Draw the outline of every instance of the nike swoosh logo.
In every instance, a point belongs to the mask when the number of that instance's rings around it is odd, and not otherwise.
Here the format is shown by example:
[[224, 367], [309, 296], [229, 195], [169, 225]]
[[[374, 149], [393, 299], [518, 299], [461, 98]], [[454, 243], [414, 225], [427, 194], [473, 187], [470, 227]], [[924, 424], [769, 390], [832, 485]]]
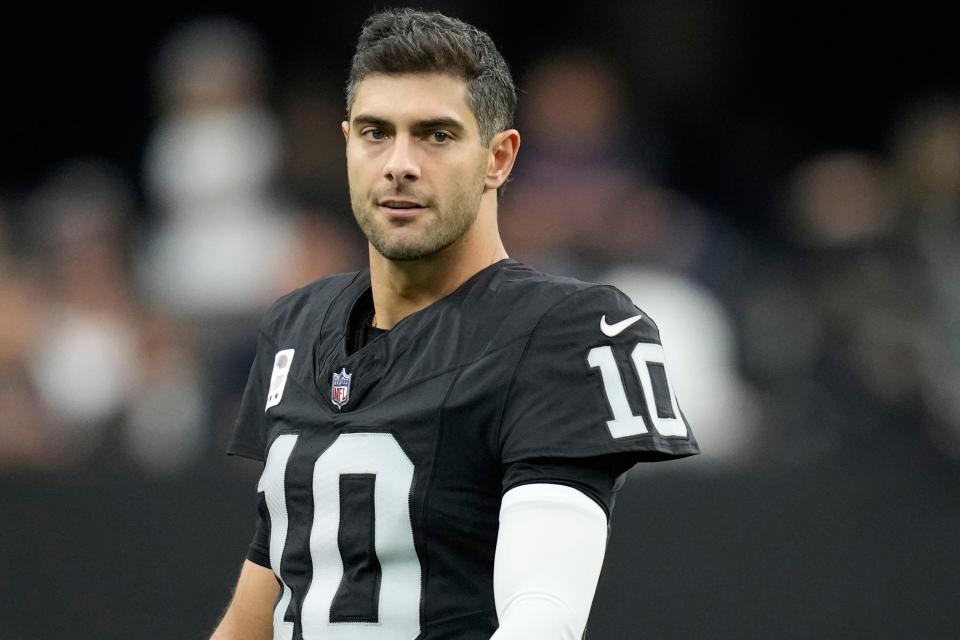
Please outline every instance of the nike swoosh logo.
[[606, 323], [605, 315], [601, 318], [600, 327], [602, 333], [609, 337], [614, 337], [621, 333], [628, 328], [643, 318], [642, 314], [625, 319], [612, 325]]

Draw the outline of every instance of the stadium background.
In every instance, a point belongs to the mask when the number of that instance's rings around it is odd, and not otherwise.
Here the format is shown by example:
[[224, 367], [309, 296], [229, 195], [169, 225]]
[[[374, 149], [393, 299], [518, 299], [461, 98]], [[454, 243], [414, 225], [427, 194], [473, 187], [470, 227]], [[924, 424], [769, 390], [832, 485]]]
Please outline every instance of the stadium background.
[[[464, 2], [426, 3], [488, 29], [510, 62], [521, 90], [522, 155], [502, 202], [503, 231], [510, 254], [547, 270], [617, 283], [660, 323], [679, 399], [705, 448], [700, 458], [637, 469], [620, 496], [606, 566], [588, 631], [591, 638], [948, 638], [960, 632], [960, 170], [960, 87], [951, 22], [915, 3], [857, 6], [649, 1], [623, 6], [581, 2], [501, 7]], [[0, 228], [0, 638], [204, 638], [224, 606], [253, 526], [257, 465], [221, 455], [251, 358], [256, 319], [271, 298], [320, 274], [362, 266], [362, 243], [348, 212], [340, 133], [341, 87], [358, 29], [372, 3], [247, 8], [174, 2], [158, 7], [16, 6], [0, 22], [0, 77], [4, 78]]]

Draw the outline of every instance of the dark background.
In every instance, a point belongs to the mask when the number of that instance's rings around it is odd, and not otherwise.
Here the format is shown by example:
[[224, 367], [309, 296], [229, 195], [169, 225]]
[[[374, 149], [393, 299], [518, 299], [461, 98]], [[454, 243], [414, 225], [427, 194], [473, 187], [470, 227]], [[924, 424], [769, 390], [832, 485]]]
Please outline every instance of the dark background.
[[[708, 199], [733, 220], [763, 227], [772, 181], [797, 159], [826, 147], [844, 146], [884, 150], [893, 118], [919, 96], [960, 88], [952, 23], [941, 8], [923, 3], [849, 4], [727, 2], [722, 6], [702, 0], [668, 3], [650, 0], [627, 5], [530, 3], [505, 8], [464, 2], [424, 2], [422, 8], [447, 10], [489, 31], [516, 72], [542, 54], [586, 44], [620, 60], [630, 84], [627, 88], [637, 118], [653, 122], [670, 136], [669, 181]], [[153, 114], [149, 72], [158, 46], [170, 29], [195, 16], [230, 15], [254, 25], [269, 45], [275, 88], [283, 84], [284, 75], [302, 67], [335, 84], [344, 80], [360, 23], [378, 3], [309, 3], [253, 8], [221, 4], [172, 2], [162, 7], [14, 6], [0, 26], [0, 73], [6, 88], [2, 189], [14, 190], [33, 183], [54, 164], [79, 154], [108, 155], [137, 172]]]

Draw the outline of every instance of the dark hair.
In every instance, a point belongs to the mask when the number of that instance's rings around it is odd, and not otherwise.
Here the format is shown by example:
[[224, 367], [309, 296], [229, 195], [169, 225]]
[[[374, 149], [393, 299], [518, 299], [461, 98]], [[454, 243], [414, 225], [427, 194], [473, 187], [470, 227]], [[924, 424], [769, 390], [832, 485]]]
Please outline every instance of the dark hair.
[[467, 82], [469, 105], [477, 120], [484, 145], [488, 144], [495, 134], [512, 126], [517, 99], [515, 87], [508, 66], [488, 34], [457, 19], [435, 12], [424, 12], [406, 8], [388, 10], [371, 15], [363, 25], [352, 62], [346, 93], [348, 118], [360, 82], [369, 75], [378, 73], [389, 74], [441, 72], [460, 77]]

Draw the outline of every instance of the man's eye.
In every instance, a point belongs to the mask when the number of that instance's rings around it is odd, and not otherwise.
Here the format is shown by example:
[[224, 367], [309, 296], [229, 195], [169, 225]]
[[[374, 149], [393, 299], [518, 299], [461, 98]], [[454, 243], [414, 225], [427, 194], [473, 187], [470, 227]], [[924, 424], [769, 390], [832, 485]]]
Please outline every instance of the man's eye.
[[432, 142], [441, 143], [448, 141], [451, 135], [444, 131], [435, 131], [430, 134], [429, 137]]
[[373, 140], [381, 140], [386, 138], [386, 133], [381, 129], [372, 128], [361, 131], [361, 135], [365, 138]]

